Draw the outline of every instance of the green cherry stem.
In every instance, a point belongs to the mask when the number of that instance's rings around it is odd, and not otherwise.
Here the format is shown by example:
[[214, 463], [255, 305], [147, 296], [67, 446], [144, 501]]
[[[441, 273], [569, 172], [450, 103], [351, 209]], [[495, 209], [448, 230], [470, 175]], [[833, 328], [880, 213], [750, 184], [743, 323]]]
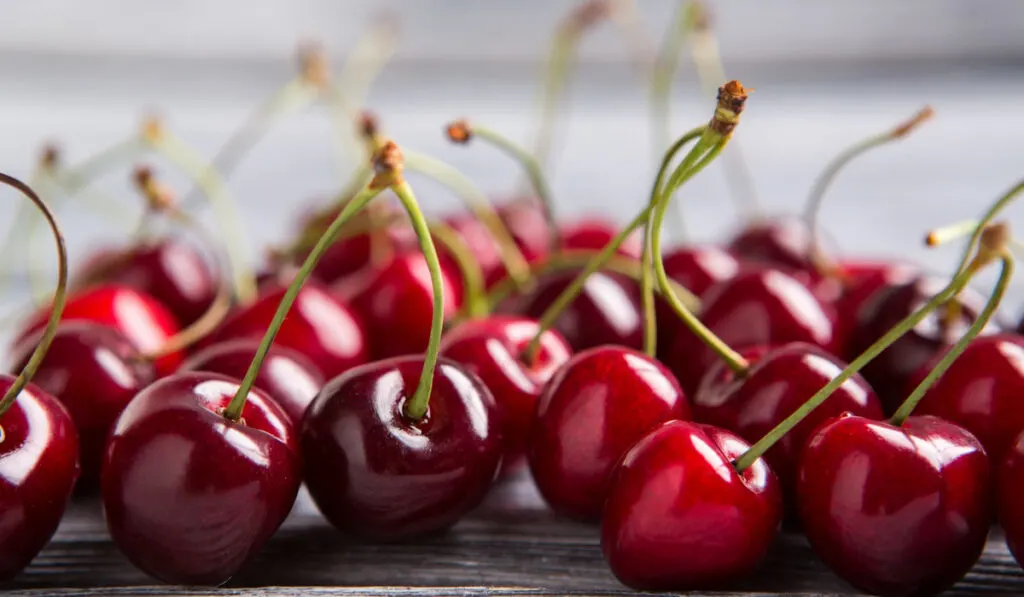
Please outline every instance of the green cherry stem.
[[100, 152], [83, 162], [72, 168], [61, 170], [60, 182], [67, 194], [71, 195], [75, 194], [90, 184], [96, 179], [111, 170], [137, 157], [145, 150], [145, 146], [140, 136], [136, 134]]
[[1019, 197], [1024, 188], [1024, 179], [1010, 189], [991, 206], [971, 230], [973, 230], [970, 240], [965, 248], [964, 253], [957, 268], [957, 273], [964, 272], [971, 262], [971, 257], [979, 243], [986, 228], [996, 217], [1002, 210]]
[[694, 2], [681, 2], [677, 7], [675, 15], [655, 60], [651, 79], [650, 102], [652, 137], [655, 141], [654, 150], [656, 155], [661, 153], [663, 148], [668, 145], [671, 131], [671, 90], [686, 37], [694, 28], [693, 24], [697, 15], [695, 10], [696, 6]]
[[469, 318], [486, 316], [490, 310], [486, 295], [484, 277], [480, 264], [469, 247], [457, 231], [442, 221], [434, 221], [429, 223], [429, 231], [455, 262], [463, 281], [465, 302], [463, 314]]
[[[4, 173], [0, 173], [0, 183], [16, 189], [37, 206], [52, 230], [58, 256], [58, 282], [53, 297], [50, 315], [45, 329], [37, 345], [26, 364], [11, 386], [0, 400], [0, 418], [7, 412], [20, 393], [30, 381], [44, 358], [56, 334], [65, 307], [68, 275], [67, 254], [64, 238], [53, 213], [43, 200], [27, 185], [21, 181]], [[3, 437], [2, 429], [0, 431], [0, 442]]]

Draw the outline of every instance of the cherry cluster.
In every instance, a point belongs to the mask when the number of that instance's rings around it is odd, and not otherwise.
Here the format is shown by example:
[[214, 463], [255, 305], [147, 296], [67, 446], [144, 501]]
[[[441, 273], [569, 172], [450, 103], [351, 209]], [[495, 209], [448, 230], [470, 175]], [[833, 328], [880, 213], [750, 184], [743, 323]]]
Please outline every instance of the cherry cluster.
[[[150, 220], [164, 218], [203, 238], [214, 258], [175, 236], [144, 235], [127, 247], [99, 251], [69, 280], [65, 244], [49, 206], [27, 184], [0, 174], [38, 206], [51, 224], [60, 257], [60, 284], [44, 305], [19, 325], [0, 403], [0, 581], [25, 568], [53, 535], [74, 492], [99, 492], [111, 538], [134, 566], [167, 583], [222, 585], [252, 560], [288, 516], [303, 482], [324, 517], [341, 532], [370, 541], [407, 540], [448, 529], [479, 504], [499, 479], [526, 468], [552, 511], [601, 526], [602, 551], [614, 575], [631, 588], [680, 590], [713, 588], [756, 571], [784, 522], [798, 525], [822, 560], [851, 585], [878, 595], [925, 595], [948, 589], [974, 566], [997, 519], [1015, 556], [1024, 558], [1024, 410], [1017, 402], [1024, 387], [1024, 336], [990, 322], [1011, 276], [1010, 231], [996, 216], [1024, 187], [1020, 183], [975, 220], [932, 232], [933, 244], [971, 236], [953, 279], [942, 279], [912, 264], [839, 258], [823, 247], [815, 218], [826, 186], [843, 165], [870, 148], [904, 137], [931, 115], [930, 109], [845, 151], [823, 176], [804, 217], [760, 218], [723, 243], [662, 249], [662, 225], [676, 191], [724, 152], [739, 124], [749, 93], [737, 80], [719, 86], [712, 117], [670, 145], [646, 205], [625, 228], [597, 219], [559, 221], [539, 164], [531, 153], [486, 127], [456, 120], [445, 131], [454, 143], [488, 142], [522, 160], [533, 192], [496, 207], [471, 200], [470, 212], [428, 220], [404, 175], [406, 168], [458, 176], [386, 138], [368, 113], [357, 123], [368, 159], [336, 202], [304, 214], [291, 244], [272, 250], [262, 273], [246, 282], [215, 235], [203, 230], [148, 167], [134, 173]], [[967, 286], [978, 272], [997, 263], [1002, 273], [988, 301]]]

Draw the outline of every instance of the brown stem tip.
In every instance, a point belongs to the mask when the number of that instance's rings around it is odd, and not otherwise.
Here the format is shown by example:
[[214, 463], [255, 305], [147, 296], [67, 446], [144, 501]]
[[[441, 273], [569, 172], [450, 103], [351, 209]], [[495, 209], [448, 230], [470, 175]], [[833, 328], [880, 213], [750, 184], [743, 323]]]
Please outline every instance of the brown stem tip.
[[575, 33], [579, 33], [593, 26], [599, 22], [607, 18], [612, 12], [612, 3], [607, 0], [590, 0], [577, 7], [574, 11], [570, 13], [566, 21], [566, 28]]
[[1009, 244], [1012, 236], [1010, 227], [1007, 222], [998, 222], [986, 226], [979, 237], [978, 259], [984, 263], [988, 263], [1001, 257], [1007, 253]]
[[925, 106], [909, 119], [903, 123], [894, 128], [890, 135], [895, 138], [904, 137], [914, 130], [918, 126], [930, 119], [934, 116], [934, 109], [930, 106]]
[[448, 125], [446, 129], [447, 135], [452, 142], [463, 144], [468, 143], [472, 136], [472, 133], [468, 123], [466, 120], [457, 120]]
[[366, 110], [361, 113], [357, 123], [358, 131], [362, 138], [367, 140], [372, 139], [379, 134], [379, 122], [375, 114], [368, 110]]
[[61, 156], [59, 147], [55, 143], [51, 143], [44, 146], [40, 159], [40, 165], [43, 170], [54, 170], [59, 165]]
[[731, 135], [738, 122], [748, 96], [753, 89], [746, 88], [737, 80], [732, 80], [719, 87], [717, 98], [717, 106], [713, 117], [708, 126], [712, 130], [724, 136]]
[[161, 184], [156, 180], [150, 167], [146, 166], [138, 166], [133, 173], [133, 180], [137, 188], [146, 200], [149, 208], [156, 212], [160, 212], [171, 209], [175, 204], [173, 192], [167, 187]]
[[374, 178], [370, 185], [374, 190], [394, 185], [401, 180], [404, 167], [404, 156], [397, 144], [389, 140], [384, 143], [377, 151], [372, 158], [372, 164], [375, 174]]
[[691, 30], [697, 33], [704, 33], [710, 31], [711, 27], [711, 19], [710, 14], [703, 2], [693, 0], [689, 3], [688, 10], [688, 17]]
[[315, 87], [322, 88], [326, 86], [330, 78], [330, 71], [325, 49], [321, 43], [313, 41], [307, 41], [300, 45], [298, 52], [299, 72], [301, 77], [309, 84]]
[[143, 138], [150, 143], [156, 143], [165, 133], [163, 122], [158, 116], [151, 115], [144, 118], [142, 122], [141, 133]]

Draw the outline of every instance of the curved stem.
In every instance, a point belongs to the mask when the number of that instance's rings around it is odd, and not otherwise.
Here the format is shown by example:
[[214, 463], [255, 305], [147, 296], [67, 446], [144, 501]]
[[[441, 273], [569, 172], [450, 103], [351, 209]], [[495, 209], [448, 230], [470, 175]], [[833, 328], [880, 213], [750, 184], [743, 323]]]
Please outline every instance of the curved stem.
[[429, 229], [434, 238], [440, 243], [457, 265], [463, 282], [463, 290], [465, 305], [463, 309], [464, 314], [469, 318], [487, 316], [489, 309], [485, 288], [484, 276], [480, 265], [470, 248], [455, 229], [441, 221], [434, 221], [429, 224]]
[[145, 148], [139, 135], [134, 135], [96, 154], [92, 157], [73, 168], [64, 169], [61, 175], [61, 183], [67, 194], [72, 195], [90, 184], [94, 180], [113, 168], [128, 162], [137, 157]]
[[686, 36], [693, 28], [693, 2], [683, 2], [678, 5], [670, 28], [666, 34], [661, 48], [656, 57], [651, 84], [650, 103], [655, 156], [661, 154], [664, 148], [669, 142], [671, 127], [671, 112], [670, 107], [671, 89]]
[[939, 362], [918, 385], [890, 419], [890, 423], [896, 426], [901, 426], [912, 413], [930, 387], [947, 371], [950, 366], [965, 350], [970, 342], [981, 333], [996, 310], [1005, 294], [1014, 270], [1014, 259], [1007, 253], [1001, 259], [1001, 270], [995, 287], [989, 299], [984, 308], [972, 325], [953, 347], [949, 349]]
[[441, 266], [429, 229], [410, 187], [406, 182], [400, 181], [391, 187], [407, 212], [420, 244], [427, 266], [430, 271], [433, 296], [433, 314], [430, 335], [424, 359], [424, 367], [414, 395], [404, 405], [404, 416], [413, 421], [421, 421], [427, 412], [444, 324], [444, 299]]
[[975, 219], [968, 219], [940, 228], [931, 230], [926, 236], [925, 244], [929, 247], [933, 247], [942, 245], [954, 240], [973, 233], [979, 226], [979, 221]]
[[[0, 401], [0, 418], [7, 412], [20, 393], [30, 381], [44, 358], [56, 334], [65, 307], [68, 272], [66, 245], [61, 231], [52, 212], [46, 204], [30, 187], [19, 180], [0, 172], [0, 182], [17, 190], [36, 205], [47, 221], [53, 234], [58, 256], [58, 283], [54, 292], [50, 315], [41, 337], [25, 366]], [[2, 429], [0, 429], [0, 442], [3, 436]]]
[[382, 191], [383, 187], [375, 186], [371, 183], [364, 187], [338, 215], [322, 236], [305, 260], [288, 287], [237, 391], [223, 414], [229, 420], [237, 421], [240, 417], [249, 393], [278, 332], [300, 291], [324, 253], [334, 241], [336, 236], [347, 221]]
[[957, 275], [964, 272], [969, 266], [971, 262], [971, 256], [973, 255], [986, 228], [1002, 210], [1016, 199], [1024, 189], [1024, 179], [1009, 190], [989, 208], [979, 221], [978, 221], [970, 240], [964, 250], [964, 253], [957, 268]]
[[972, 265], [952, 280], [950, 284], [917, 310], [892, 327], [887, 333], [870, 346], [841, 372], [789, 416], [766, 434], [734, 462], [735, 468], [741, 472], [750, 466], [810, 413], [817, 408], [837, 389], [862, 369], [882, 352], [920, 322], [929, 314], [959, 292], [970, 280], [978, 268]]

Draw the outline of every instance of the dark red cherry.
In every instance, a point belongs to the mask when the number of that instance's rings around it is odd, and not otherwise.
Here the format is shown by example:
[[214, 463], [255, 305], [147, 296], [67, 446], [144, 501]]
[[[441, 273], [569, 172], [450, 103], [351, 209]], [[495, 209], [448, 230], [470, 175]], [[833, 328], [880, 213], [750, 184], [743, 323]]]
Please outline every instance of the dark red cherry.
[[780, 526], [781, 500], [777, 480], [762, 459], [738, 474], [731, 463], [749, 447], [742, 439], [715, 427], [676, 420], [658, 427], [629, 450], [613, 474], [602, 520], [602, 551], [612, 571], [619, 580], [633, 589], [684, 591], [717, 587], [752, 573], [762, 561]]
[[[62, 316], [61, 321], [89, 321], [113, 328], [119, 332], [141, 353], [159, 350], [170, 339], [178, 333], [179, 327], [173, 315], [164, 305], [148, 294], [129, 287], [117, 285], [104, 285], [84, 289], [68, 297]], [[185, 356], [180, 352], [174, 352], [156, 360], [155, 364], [158, 375], [163, 376], [175, 372]], [[35, 314], [18, 337], [20, 341], [42, 329], [49, 317], [50, 311], [48, 306]]]
[[[693, 397], [694, 419], [725, 428], [753, 444], [801, 406], [819, 390], [840, 374], [847, 364], [819, 347], [803, 343], [791, 343], [766, 353], [751, 366], [746, 376], [728, 385], [715, 388], [709, 383]], [[764, 455], [764, 459], [778, 477], [788, 498], [795, 483], [800, 454], [810, 434], [825, 421], [846, 412], [876, 420], [883, 418], [882, 406], [876, 395], [860, 375], [854, 375], [831, 394], [828, 399], [788, 433]]]
[[[378, 360], [394, 356], [423, 353], [428, 345], [433, 309], [433, 297], [431, 277], [424, 256], [417, 252], [408, 252], [397, 256], [386, 266], [371, 275], [367, 283], [359, 287], [335, 287], [336, 293], [344, 298], [360, 316], [366, 328], [366, 338], [372, 359]], [[453, 317], [459, 308], [456, 278], [442, 266], [442, 276], [445, 319]]]
[[[863, 369], [862, 373], [881, 398], [887, 413], [893, 412], [906, 396], [905, 391], [910, 376], [940, 351], [956, 342], [971, 325], [984, 303], [984, 299], [973, 290], [965, 289], [956, 300], [961, 304], [956, 315], [947, 315], [949, 309], [941, 308], [933, 312], [883, 352]], [[945, 280], [929, 276], [918, 276], [909, 282], [886, 287], [879, 290], [860, 308], [850, 340], [849, 347], [853, 354], [861, 353], [900, 321], [915, 311], [946, 286]]]
[[174, 315], [180, 327], [186, 327], [196, 321], [209, 309], [216, 297], [220, 282], [201, 253], [189, 244], [176, 239], [164, 238], [155, 241], [136, 245], [122, 251], [105, 251], [77, 276], [76, 286], [100, 284], [116, 284], [134, 288], [149, 294], [162, 303]]
[[623, 454], [645, 435], [665, 421], [690, 418], [690, 410], [683, 392], [670, 372], [658, 362], [635, 350], [614, 346], [604, 346], [577, 353], [558, 371], [541, 394], [527, 451], [531, 472], [540, 492], [551, 508], [562, 515], [585, 520], [598, 520], [603, 507], [611, 471]]
[[[562, 247], [566, 250], [601, 250], [613, 240], [620, 232], [620, 228], [613, 223], [594, 217], [589, 217], [584, 219], [560, 226], [560, 237]], [[639, 260], [642, 252], [642, 243], [640, 234], [633, 233], [617, 249], [618, 254]]]
[[[1007, 333], [976, 338], [926, 393], [916, 410], [920, 414], [931, 414], [956, 424], [970, 432], [982, 443], [994, 466], [1001, 462], [1004, 454], [1024, 427], [1024, 409], [1021, 401], [1024, 396], [1024, 336]], [[906, 391], [908, 395], [934, 367], [946, 351], [944, 350], [910, 377]]]
[[[834, 310], [820, 302], [805, 285], [781, 271], [767, 269], [746, 272], [713, 287], [704, 295], [700, 317], [704, 324], [727, 344], [735, 348], [803, 342], [819, 346], [833, 354], [839, 349]], [[718, 357], [692, 333], [680, 332], [664, 354], [664, 361], [677, 376], [687, 393], [695, 392], [702, 378]]]
[[[78, 457], [78, 438], [70, 415], [54, 397], [31, 384], [22, 390], [12, 405], [0, 418], [0, 581], [9, 580], [27, 566], [50, 540], [56, 530], [71, 496], [79, 472]], [[0, 397], [13, 385], [14, 377], [0, 374]]]
[[[738, 415], [740, 405], [734, 401], [727, 400], [735, 384], [743, 381], [722, 359], [718, 359], [703, 375], [691, 402], [694, 422], [725, 428], [723, 424], [731, 424]], [[741, 348], [737, 350], [740, 356], [747, 361], [748, 367], [753, 367], [763, 356], [781, 347], [756, 345]], [[699, 397], [700, 403], [695, 402]]]
[[732, 239], [728, 247], [734, 254], [747, 261], [779, 268], [804, 272], [813, 272], [816, 268], [811, 256], [813, 245], [812, 235], [804, 219], [790, 216], [769, 219], [747, 226]]
[[[275, 339], [276, 344], [297, 351], [311, 360], [326, 378], [332, 377], [370, 359], [364, 324], [354, 312], [315, 281], [307, 281], [300, 291]], [[271, 287], [263, 292], [253, 304], [236, 309], [207, 340], [205, 345], [241, 338], [262, 339], [286, 291], [286, 287]]]
[[[325, 284], [332, 284], [371, 265], [373, 238], [371, 234], [362, 233], [339, 239], [327, 249], [314, 270], [314, 277]], [[394, 252], [401, 252], [415, 248], [415, 238], [408, 227], [403, 225], [395, 225], [386, 227], [381, 233], [381, 242], [385, 243], [384, 249]], [[300, 265], [305, 256], [295, 262]]]
[[565, 340], [555, 331], [549, 330], [542, 334], [538, 352], [532, 361], [526, 362], [523, 357], [524, 352], [540, 327], [534, 319], [508, 315], [496, 315], [481, 319], [468, 320], [446, 333], [441, 346], [441, 354], [459, 363], [480, 378], [491, 392], [501, 412], [502, 432], [505, 447], [505, 467], [523, 455], [532, 424], [537, 400], [545, 385], [570, 358], [571, 350]]
[[536, 199], [525, 198], [507, 202], [497, 207], [497, 211], [517, 245], [527, 261], [532, 262], [543, 260], [550, 253], [551, 241], [551, 230], [545, 217], [542, 207]]
[[[253, 384], [272, 398], [288, 415], [297, 431], [307, 407], [326, 382], [322, 374], [309, 359], [297, 351], [274, 344], [270, 349]], [[182, 366], [181, 371], [203, 371], [222, 374], [239, 380], [243, 379], [260, 344], [260, 340], [240, 339], [211, 345], [191, 356]]]
[[[33, 383], [60, 401], [70, 414], [78, 434], [83, 482], [91, 486], [98, 482], [107, 437], [116, 419], [135, 395], [157, 378], [152, 363], [141, 359], [135, 347], [116, 329], [86, 321], [71, 321], [61, 323], [45, 357], [33, 377]], [[17, 364], [14, 370], [20, 371], [26, 364], [40, 337], [41, 331], [23, 341], [15, 351], [12, 362]]]
[[1021, 432], [1005, 451], [1001, 460], [996, 466], [997, 475], [995, 493], [998, 517], [1000, 524], [1004, 530], [1007, 546], [1019, 564], [1024, 562], [1024, 508], [1021, 508], [1021, 496], [1024, 496], [1024, 432]]
[[[473, 215], [462, 213], [446, 218], [445, 223], [456, 232], [472, 254], [481, 269], [485, 283], [489, 286], [499, 281], [505, 277], [506, 273], [498, 243], [485, 225]], [[441, 243], [436, 243], [446, 270], [455, 274], [459, 274], [456, 262], [451, 257], [443, 248]], [[464, 285], [460, 274], [456, 278], [460, 296]]]
[[936, 595], [953, 585], [971, 569], [984, 548], [992, 516], [989, 461], [979, 441], [959, 426], [931, 416], [910, 416], [902, 427], [845, 414], [826, 423], [811, 435], [802, 455], [798, 483], [799, 508], [803, 529], [818, 556], [842, 578], [860, 590], [883, 596]]
[[284, 410], [259, 390], [250, 391], [239, 422], [228, 421], [222, 414], [238, 389], [239, 381], [218, 374], [187, 372], [159, 380], [137, 395], [119, 417], [108, 443], [102, 477], [102, 496], [108, 529], [119, 550], [142, 571], [166, 583], [193, 585], [222, 585], [253, 558], [290, 512], [302, 478], [295, 434]]
[[728, 250], [713, 245], [679, 247], [668, 252], [662, 257], [666, 272], [669, 277], [697, 296], [702, 297], [711, 287], [734, 277], [740, 272], [741, 262]]
[[499, 412], [492, 396], [479, 379], [454, 362], [443, 358], [436, 369], [427, 417], [418, 422], [408, 420], [402, 409], [415, 392], [425, 360], [420, 356], [405, 356], [367, 364], [330, 381], [307, 410], [302, 429], [302, 447], [305, 458], [305, 479], [311, 495], [324, 516], [341, 531], [377, 539], [396, 539], [439, 531], [450, 527], [482, 500], [496, 476], [502, 455]]

